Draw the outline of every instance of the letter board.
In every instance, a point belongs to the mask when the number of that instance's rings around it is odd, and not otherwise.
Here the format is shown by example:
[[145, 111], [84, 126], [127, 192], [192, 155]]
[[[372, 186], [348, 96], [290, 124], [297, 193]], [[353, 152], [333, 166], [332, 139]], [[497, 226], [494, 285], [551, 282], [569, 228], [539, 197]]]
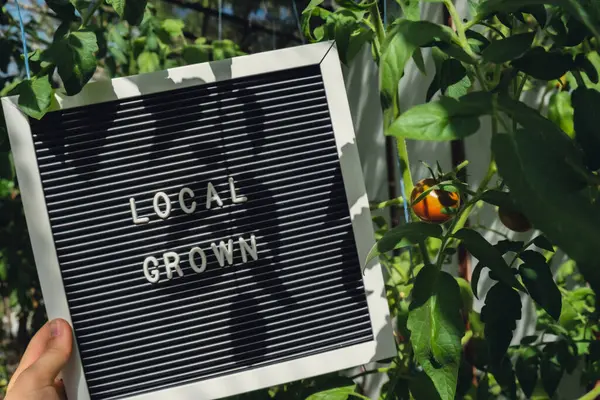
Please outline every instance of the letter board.
[[49, 316], [66, 318], [74, 328], [76, 348], [64, 378], [70, 399], [109, 399], [218, 398], [358, 365], [396, 354], [380, 266], [361, 271], [367, 254], [375, 240], [338, 55], [332, 43], [321, 43], [87, 85], [79, 95], [72, 97], [57, 96], [57, 107], [40, 121], [26, 118], [17, 108], [15, 98], [2, 99], [34, 253]]

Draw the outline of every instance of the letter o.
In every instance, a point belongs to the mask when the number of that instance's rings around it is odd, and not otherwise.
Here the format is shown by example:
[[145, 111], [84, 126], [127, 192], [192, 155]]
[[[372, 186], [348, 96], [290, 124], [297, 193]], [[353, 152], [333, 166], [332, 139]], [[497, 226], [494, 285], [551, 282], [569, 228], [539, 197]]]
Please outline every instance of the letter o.
[[[189, 262], [192, 269], [197, 273], [201, 273], [205, 271], [207, 262], [206, 260], [206, 256], [204, 252], [201, 248], [197, 247], [195, 247], [190, 250], [189, 255]], [[201, 265], [202, 266], [198, 267], [195, 260], [195, 255], [196, 253], [200, 255], [201, 257]]]
[[[154, 211], [160, 218], [165, 219], [169, 217], [171, 212], [171, 203], [169, 198], [166, 193], [162, 192], [158, 192], [154, 197], [153, 202]], [[162, 200], [166, 206], [165, 210], [161, 210], [159, 207], [159, 200], [163, 199]]]

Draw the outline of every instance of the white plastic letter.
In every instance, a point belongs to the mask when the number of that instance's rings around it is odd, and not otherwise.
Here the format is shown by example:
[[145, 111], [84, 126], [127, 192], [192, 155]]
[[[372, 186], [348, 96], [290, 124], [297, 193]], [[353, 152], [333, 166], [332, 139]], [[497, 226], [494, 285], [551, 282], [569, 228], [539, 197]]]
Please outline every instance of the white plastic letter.
[[180, 259], [179, 255], [174, 252], [168, 252], [163, 254], [163, 257], [165, 264], [167, 275], [167, 279], [171, 280], [173, 277], [173, 270], [176, 270], [179, 277], [181, 277], [184, 275], [179, 265]]
[[141, 217], [143, 218], [138, 217], [136, 203], [135, 205], [135, 200], [134, 198], [130, 198], [130, 205], [132, 217], [134, 224], [145, 224], [149, 222], [149, 218], [147, 217]]
[[210, 209], [213, 201], [216, 201], [219, 206], [223, 206], [223, 203], [216, 190], [211, 182], [209, 182], [207, 186], [207, 192], [206, 209]]
[[[153, 205], [155, 213], [160, 217], [160, 218], [165, 219], [169, 217], [171, 212], [171, 203], [169, 197], [163, 192], [159, 192], [155, 194], [153, 201]], [[159, 208], [159, 202], [160, 198], [164, 202], [166, 207], [164, 211]]]
[[215, 243], [211, 243], [211, 247], [221, 267], [225, 267], [225, 257], [229, 265], [233, 265], [233, 240], [229, 238], [227, 245], [221, 240], [218, 247]]
[[[151, 256], [145, 259], [143, 264], [143, 268], [144, 274], [147, 280], [151, 283], [157, 283], [160, 279], [160, 274], [157, 268], [159, 264], [158, 260], [155, 257]], [[149, 265], [151, 263], [153, 264], [153, 268], [151, 271]]]
[[229, 184], [232, 201], [235, 205], [236, 204], [242, 203], [247, 201], [247, 197], [243, 196], [239, 196], [239, 198], [236, 194], [236, 191], [234, 179], [231, 176], [229, 179]]
[[256, 239], [254, 235], [251, 235], [250, 241], [252, 246], [249, 246], [245, 240], [241, 236], [238, 240], [241, 252], [243, 262], [246, 263], [248, 262], [248, 258], [246, 252], [248, 252], [254, 261], [258, 260], [257, 247], [256, 243]]
[[[195, 247], [190, 250], [189, 255], [189, 260], [191, 268], [197, 273], [201, 273], [205, 271], [206, 267], [206, 262], [207, 264], [206, 257], [204, 252], [201, 248], [197, 247]], [[199, 268], [197, 264], [196, 265], [195, 256], [197, 254], [199, 254], [201, 258], [201, 265]]]
[[187, 207], [184, 202], [184, 195], [189, 195], [187, 196], [193, 199], [194, 199], [194, 192], [190, 189], [186, 187], [182, 188], [179, 194], [179, 203], [182, 210], [187, 214], [191, 214], [195, 212], [197, 204], [195, 200], [193, 200], [191, 206]]

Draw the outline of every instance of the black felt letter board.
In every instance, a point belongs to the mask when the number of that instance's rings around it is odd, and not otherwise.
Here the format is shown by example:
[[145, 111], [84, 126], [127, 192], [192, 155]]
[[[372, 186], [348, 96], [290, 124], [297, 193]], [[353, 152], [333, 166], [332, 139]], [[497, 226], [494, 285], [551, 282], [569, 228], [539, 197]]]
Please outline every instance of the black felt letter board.
[[[89, 390], [93, 399], [120, 398], [373, 340], [369, 316], [340, 167], [319, 65], [289, 70], [50, 113], [41, 121], [31, 121], [36, 153], [59, 262]], [[231, 239], [234, 244], [234, 264], [221, 267], [210, 245]], [[248, 239], [254, 234], [259, 257], [243, 263], [237, 238]], [[194, 191], [197, 208], [192, 214], [183, 212], [177, 197], [184, 186]], [[188, 260], [189, 251], [196, 246], [206, 253], [206, 268], [201, 274], [192, 270]], [[154, 212], [153, 197], [163, 191], [171, 202], [170, 216], [163, 220]], [[144, 275], [143, 261], [151, 255], [159, 261], [160, 282], [150, 283]], [[177, 252], [182, 273], [167, 279], [163, 253]], [[205, 208], [209, 181], [224, 203]], [[238, 195], [247, 197], [247, 202], [233, 204], [228, 178], [233, 178]], [[134, 224], [129, 199], [134, 198], [138, 218], [148, 217], [148, 223]]]

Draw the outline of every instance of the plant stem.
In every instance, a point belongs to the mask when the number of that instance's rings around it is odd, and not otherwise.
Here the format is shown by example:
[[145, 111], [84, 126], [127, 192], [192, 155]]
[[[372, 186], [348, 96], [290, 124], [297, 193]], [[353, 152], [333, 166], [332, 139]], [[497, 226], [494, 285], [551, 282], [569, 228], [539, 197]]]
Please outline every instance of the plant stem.
[[399, 197], [394, 199], [393, 199], [376, 204], [372, 204], [370, 207], [371, 210], [377, 210], [385, 208], [392, 206], [402, 206], [404, 205], [404, 201], [403, 197]]
[[600, 394], [600, 385], [597, 386], [589, 392], [578, 399], [579, 400], [595, 400]]
[[87, 26], [90, 21], [90, 20], [93, 15], [103, 3], [103, 0], [95, 0], [95, 1], [89, 8], [87, 13], [83, 19], [81, 26], [82, 28], [86, 26]]
[[385, 40], [386, 35], [385, 33], [385, 29], [377, 3], [376, 1], [369, 9], [371, 22], [372, 22], [376, 36], [376, 40], [374, 41], [376, 53], [380, 56], [382, 51], [383, 44]]
[[580, 71], [578, 70], [573, 70], [572, 72], [577, 82], [579, 87], [585, 88], [586, 86]]
[[469, 55], [474, 56], [474, 55], [468, 44], [467, 37], [466, 38], [465, 28], [459, 15], [452, 1], [453, 0], [442, 0], [447, 9], [454, 23], [460, 41], [462, 45], [465, 50]]
[[408, 152], [405, 138], [399, 138], [396, 140], [397, 144], [397, 148], [400, 164], [400, 173], [402, 174], [402, 178], [404, 182], [404, 187], [405, 193], [403, 193], [403, 197], [408, 197], [413, 190], [414, 185], [410, 169], [410, 165]]

